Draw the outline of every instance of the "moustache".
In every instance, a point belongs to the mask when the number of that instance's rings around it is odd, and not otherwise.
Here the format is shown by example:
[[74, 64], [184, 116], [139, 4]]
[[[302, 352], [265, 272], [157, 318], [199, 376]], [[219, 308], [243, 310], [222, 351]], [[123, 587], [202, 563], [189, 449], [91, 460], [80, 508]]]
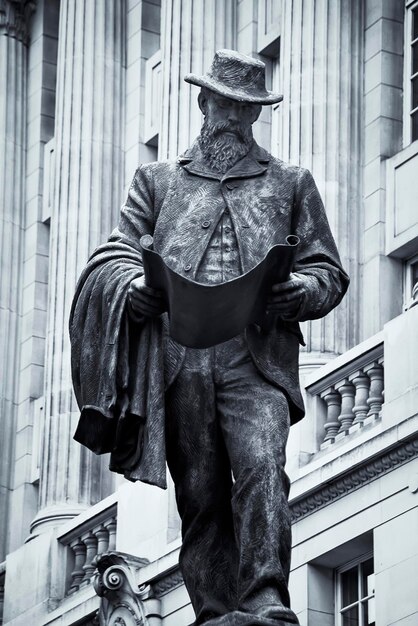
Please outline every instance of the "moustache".
[[220, 122], [213, 125], [212, 131], [214, 138], [224, 133], [229, 132], [234, 134], [240, 141], [244, 142], [246, 133], [244, 129], [242, 128], [240, 124], [233, 124], [224, 122]]

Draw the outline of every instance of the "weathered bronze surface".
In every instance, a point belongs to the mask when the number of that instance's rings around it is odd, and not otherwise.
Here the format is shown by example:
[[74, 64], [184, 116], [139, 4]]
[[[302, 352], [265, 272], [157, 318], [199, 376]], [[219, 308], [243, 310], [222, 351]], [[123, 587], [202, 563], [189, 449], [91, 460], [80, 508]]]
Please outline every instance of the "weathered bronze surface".
[[[135, 175], [117, 227], [107, 242], [93, 253], [78, 283], [70, 320], [73, 380], [82, 415], [74, 438], [97, 453], [111, 452], [111, 469], [125, 474], [127, 478], [166, 487], [166, 459], [175, 484], [183, 538], [180, 563], [196, 615], [196, 625], [216, 626], [297, 624], [287, 589], [290, 561], [290, 521], [287, 498], [289, 482], [284, 470], [286, 442], [290, 425], [305, 415], [298, 380], [298, 347], [303, 341], [298, 322], [324, 316], [339, 303], [348, 286], [315, 182], [307, 170], [286, 164], [270, 155], [253, 141], [251, 128], [263, 105], [282, 98], [265, 90], [263, 63], [231, 51], [219, 51], [206, 77], [187, 76], [188, 81], [203, 87], [198, 101], [205, 118], [201, 134], [191, 148], [173, 162], [157, 162], [140, 166]], [[204, 284], [219, 284], [248, 272], [264, 258], [270, 248], [294, 234], [300, 239], [290, 280], [274, 283], [268, 298], [269, 324], [252, 324], [231, 340], [206, 349], [186, 348], [169, 337], [165, 295], [144, 283], [139, 239], [146, 234], [153, 235], [154, 248], [175, 272]]]

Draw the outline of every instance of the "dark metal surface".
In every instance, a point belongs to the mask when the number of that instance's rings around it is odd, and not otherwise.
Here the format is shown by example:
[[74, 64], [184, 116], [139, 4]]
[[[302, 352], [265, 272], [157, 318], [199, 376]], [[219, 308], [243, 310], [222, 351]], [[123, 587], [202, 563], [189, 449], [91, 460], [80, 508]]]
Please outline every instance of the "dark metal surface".
[[[216, 225], [226, 207], [230, 213], [236, 234], [242, 271], [247, 271], [256, 265], [273, 245], [294, 232], [300, 240], [293, 270], [307, 277], [307, 288], [299, 309], [293, 320], [277, 321], [267, 333], [253, 323], [246, 330], [248, 347], [257, 368], [266, 378], [283, 390], [288, 399], [292, 424], [302, 418], [304, 413], [298, 378], [298, 353], [301, 336], [297, 321], [323, 316], [339, 303], [347, 288], [348, 278], [341, 266], [318, 191], [311, 175], [307, 170], [285, 164], [254, 144], [251, 152], [223, 176], [215, 174], [208, 169], [197, 145], [177, 161], [146, 164], [137, 170], [121, 215], [119, 226], [112, 234], [108, 242], [95, 251], [79, 280], [71, 314], [72, 364], [74, 388], [82, 412], [75, 438], [97, 453], [112, 452], [114, 469], [129, 477], [165, 487], [164, 391], [178, 374], [186, 350], [168, 338], [166, 316], [139, 325], [130, 321], [126, 308], [127, 294], [131, 281], [143, 273], [139, 242], [142, 235], [152, 234], [156, 248], [170, 266], [180, 274], [195, 278], [204, 257]], [[211, 228], [201, 228], [204, 220], [211, 221]], [[163, 352], [165, 365], [162, 370]]]
[[[183, 574], [197, 617], [197, 624], [205, 623], [209, 619], [237, 609], [252, 615], [263, 606], [270, 605], [291, 623], [297, 623], [295, 616], [288, 608], [290, 603], [287, 587], [290, 564], [290, 515], [287, 501], [289, 482], [284, 470], [286, 445], [290, 424], [288, 404], [283, 393], [264, 379], [257, 371], [249, 354], [244, 334], [207, 350], [188, 349], [180, 373], [168, 391], [166, 423], [168, 465], [176, 487], [177, 504], [182, 521], [183, 542], [180, 558]], [[270, 623], [259, 619], [258, 624]]]
[[[152, 249], [152, 239], [149, 234], [141, 238], [141, 244], [144, 269], [147, 285], [163, 291], [166, 295], [168, 311], [170, 337], [184, 346], [195, 348], [207, 348], [226, 341], [243, 332], [250, 323], [264, 324], [266, 319], [267, 300], [274, 282], [282, 282], [287, 279], [293, 266], [298, 238], [290, 235], [284, 243], [273, 246], [256, 266], [244, 274], [240, 272], [240, 262], [237, 248], [233, 249], [229, 244], [223, 244], [220, 251], [216, 242], [218, 238], [214, 235], [215, 243], [214, 247], [218, 262], [209, 254], [208, 264], [204, 262], [203, 282], [192, 281], [168, 267], [161, 256]], [[221, 280], [228, 274], [238, 274], [227, 280]], [[215, 281], [215, 276], [220, 277], [220, 281]]]
[[[210, 626], [276, 626], [299, 623], [289, 607], [288, 581], [291, 543], [288, 498], [289, 482], [284, 470], [286, 444], [290, 425], [303, 417], [304, 411], [298, 376], [299, 343], [303, 342], [298, 321], [323, 317], [340, 302], [348, 285], [315, 183], [309, 171], [282, 163], [251, 141], [246, 155], [229, 168], [216, 167], [197, 143], [175, 162], [145, 164], [137, 170], [118, 224], [109, 241], [94, 252], [79, 282], [71, 314], [70, 326], [74, 388], [82, 412], [75, 438], [97, 453], [111, 452], [111, 468], [131, 479], [166, 487], [165, 464], [166, 458], [175, 483], [177, 501], [182, 523], [181, 567], [199, 624]], [[154, 249], [179, 276], [212, 285], [251, 271], [275, 245], [283, 243], [290, 234], [299, 237], [293, 268], [299, 296], [285, 314], [274, 314], [267, 325], [252, 323], [236, 337], [207, 349], [186, 348], [169, 337], [167, 313], [150, 318], [133, 311], [129, 291], [143, 273], [140, 240], [143, 235], [153, 235]], [[223, 112], [228, 103], [210, 102], [206, 94], [198, 100], [205, 115], [209, 110], [223, 127], [222, 117], [245, 115], [250, 126], [259, 113], [232, 104], [230, 113]], [[224, 141], [225, 153], [233, 161], [234, 125]], [[150, 289], [139, 281], [138, 294]], [[251, 137], [250, 127], [243, 130], [242, 137]]]

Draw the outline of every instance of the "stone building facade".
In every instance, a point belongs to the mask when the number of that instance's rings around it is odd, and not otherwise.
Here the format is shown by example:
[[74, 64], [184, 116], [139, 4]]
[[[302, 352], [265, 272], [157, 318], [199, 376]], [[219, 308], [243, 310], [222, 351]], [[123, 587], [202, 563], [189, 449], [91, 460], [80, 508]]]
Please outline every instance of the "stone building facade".
[[90, 625], [100, 605], [102, 624], [190, 626], [194, 616], [178, 569], [179, 527], [171, 485], [166, 492], [141, 484], [131, 484], [107, 472], [108, 459], [96, 457], [71, 440], [79, 416], [71, 388], [67, 325], [76, 280], [93, 248], [105, 240], [117, 221], [119, 209], [138, 163], [177, 156], [197, 135], [202, 119], [196, 103], [198, 90], [182, 81], [186, 72], [204, 73], [216, 49], [229, 47], [264, 60], [270, 88], [285, 94], [283, 104], [265, 109], [255, 127], [255, 138], [276, 156], [313, 171], [352, 287], [340, 307], [323, 320], [303, 324], [307, 344], [301, 353], [301, 377], [306, 394], [307, 417], [292, 429], [288, 450], [293, 526], [291, 597], [302, 626], [412, 626], [418, 623], [418, 306], [418, 78], [418, 0], [0, 0], [0, 577], [0, 623], [9, 626]]

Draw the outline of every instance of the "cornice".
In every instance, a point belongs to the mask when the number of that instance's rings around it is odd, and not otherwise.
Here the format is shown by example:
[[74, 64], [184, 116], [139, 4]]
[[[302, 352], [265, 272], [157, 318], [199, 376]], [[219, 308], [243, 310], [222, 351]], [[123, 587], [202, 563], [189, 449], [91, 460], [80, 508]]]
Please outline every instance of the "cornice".
[[177, 567], [171, 571], [166, 575], [160, 578], [154, 582], [152, 581], [150, 582], [154, 594], [158, 598], [168, 593], [174, 589], [182, 585], [184, 581], [179, 566], [175, 566]]
[[327, 483], [318, 485], [318, 488], [290, 503], [291, 518], [294, 523], [354, 491], [418, 456], [418, 434], [412, 439], [399, 443], [396, 447], [357, 466]]

